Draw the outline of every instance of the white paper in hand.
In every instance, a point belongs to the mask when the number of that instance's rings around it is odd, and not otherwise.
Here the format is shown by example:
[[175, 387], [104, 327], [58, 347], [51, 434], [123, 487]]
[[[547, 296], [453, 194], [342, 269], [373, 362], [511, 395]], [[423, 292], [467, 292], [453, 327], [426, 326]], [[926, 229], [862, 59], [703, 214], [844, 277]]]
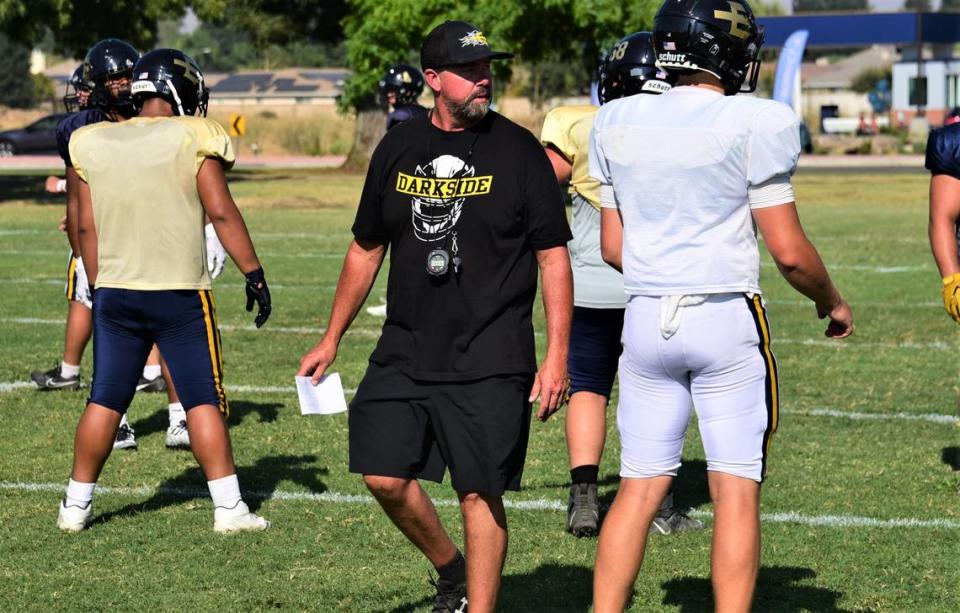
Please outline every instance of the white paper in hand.
[[318, 385], [314, 386], [309, 376], [296, 376], [295, 379], [299, 400], [302, 415], [315, 414], [333, 414], [347, 411], [347, 406], [339, 373], [331, 373], [324, 376]]

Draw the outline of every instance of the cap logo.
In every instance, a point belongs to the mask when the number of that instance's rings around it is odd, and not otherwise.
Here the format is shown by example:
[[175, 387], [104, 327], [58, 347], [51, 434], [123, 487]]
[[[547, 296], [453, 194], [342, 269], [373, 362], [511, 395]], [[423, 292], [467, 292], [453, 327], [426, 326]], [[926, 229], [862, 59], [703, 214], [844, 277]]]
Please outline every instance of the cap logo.
[[731, 11], [726, 11], [714, 10], [714, 18], [722, 20], [726, 20], [731, 22], [729, 33], [733, 36], [746, 40], [750, 35], [750, 27], [752, 24], [747, 11], [741, 3], [733, 1], [728, 1]]
[[461, 47], [476, 46], [488, 46], [487, 40], [484, 34], [479, 30], [475, 30], [468, 33], [463, 37], [459, 39]]

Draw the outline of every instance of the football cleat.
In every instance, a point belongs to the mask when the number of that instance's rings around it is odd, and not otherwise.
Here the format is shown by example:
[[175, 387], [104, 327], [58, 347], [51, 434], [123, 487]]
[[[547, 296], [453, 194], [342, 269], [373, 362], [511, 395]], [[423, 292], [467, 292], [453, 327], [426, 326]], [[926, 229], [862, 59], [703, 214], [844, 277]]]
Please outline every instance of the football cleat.
[[437, 592], [431, 613], [464, 613], [468, 612], [466, 586], [466, 582], [455, 583], [439, 578], [436, 579], [430, 578], [430, 582]]
[[136, 449], [138, 446], [135, 436], [134, 430], [127, 424], [121, 424], [118, 429], [115, 440], [113, 445], [113, 449]]
[[248, 506], [241, 500], [234, 508], [216, 507], [214, 511], [214, 531], [221, 533], [230, 533], [246, 531], [262, 531], [267, 529], [271, 526], [271, 522], [249, 511]]
[[577, 537], [595, 537], [599, 531], [599, 504], [597, 494], [597, 485], [593, 483], [575, 483], [571, 486], [568, 507], [567, 531]]
[[88, 502], [86, 506], [82, 507], [74, 505], [66, 506], [66, 499], [62, 499], [59, 508], [57, 523], [57, 527], [61, 530], [67, 532], [79, 532], [85, 529], [90, 523], [93, 512], [92, 501]]
[[152, 379], [147, 379], [141, 375], [136, 388], [137, 392], [164, 392], [167, 388], [166, 383], [162, 376], [158, 376]]
[[665, 510], [659, 511], [655, 517], [649, 529], [648, 534], [655, 534], [657, 533], [665, 535], [674, 534], [682, 532], [702, 530], [705, 525], [700, 521], [690, 517], [683, 511], [674, 507]]
[[173, 449], [179, 448], [190, 449], [190, 441], [187, 428], [187, 424], [185, 420], [181, 420], [176, 424], [170, 425], [166, 432], [165, 447]]
[[77, 390], [80, 386], [80, 379], [79, 374], [73, 377], [63, 377], [61, 373], [61, 366], [58, 362], [52, 369], [45, 371], [35, 371], [31, 373], [31, 378], [39, 389], [48, 390]]

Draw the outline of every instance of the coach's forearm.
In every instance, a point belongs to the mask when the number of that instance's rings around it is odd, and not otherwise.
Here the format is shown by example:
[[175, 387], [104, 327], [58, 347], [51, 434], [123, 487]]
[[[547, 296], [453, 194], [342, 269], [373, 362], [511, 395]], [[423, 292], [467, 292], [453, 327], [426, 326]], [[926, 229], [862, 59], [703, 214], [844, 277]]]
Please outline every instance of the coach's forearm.
[[573, 284], [569, 258], [566, 247], [557, 247], [537, 252], [542, 282], [541, 286], [547, 329], [547, 359], [554, 359], [565, 365], [567, 360], [573, 307]]
[[337, 285], [329, 322], [323, 340], [337, 346], [369, 294], [383, 261], [386, 251], [386, 245], [368, 241], [359, 241], [355, 239], [350, 243]]

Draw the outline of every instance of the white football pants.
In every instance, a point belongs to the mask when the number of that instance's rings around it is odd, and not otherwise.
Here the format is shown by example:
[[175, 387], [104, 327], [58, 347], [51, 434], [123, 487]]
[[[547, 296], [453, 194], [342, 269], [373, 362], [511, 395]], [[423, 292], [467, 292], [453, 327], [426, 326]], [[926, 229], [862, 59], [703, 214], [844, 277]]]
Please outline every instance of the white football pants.
[[[779, 397], [777, 365], [770, 348], [770, 335], [764, 306], [760, 295], [719, 294], [703, 297], [699, 304], [676, 307], [677, 300], [666, 297], [632, 296], [627, 305], [623, 332], [624, 350], [619, 364], [620, 390], [617, 420], [621, 441], [621, 476], [639, 478], [677, 474], [691, 409], [695, 408], [709, 470], [763, 481], [770, 437], [777, 427]], [[661, 307], [671, 310], [661, 318]]]

